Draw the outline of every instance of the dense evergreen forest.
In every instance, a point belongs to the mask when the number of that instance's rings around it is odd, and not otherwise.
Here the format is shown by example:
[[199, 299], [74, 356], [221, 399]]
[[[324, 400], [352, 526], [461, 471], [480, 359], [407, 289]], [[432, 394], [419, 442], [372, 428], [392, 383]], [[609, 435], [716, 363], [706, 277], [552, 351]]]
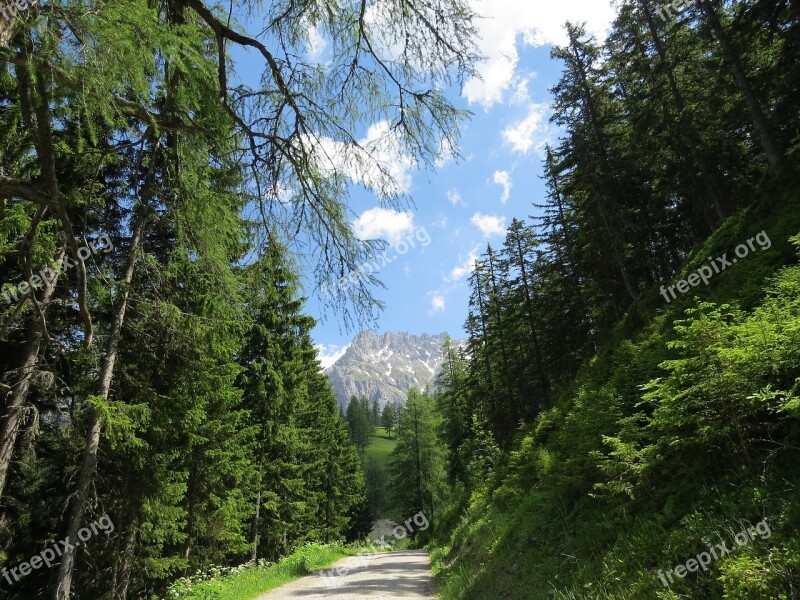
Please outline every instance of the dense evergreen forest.
[[[213, 567], [274, 560], [310, 542], [331, 542], [358, 536], [366, 505], [363, 470], [309, 335], [315, 321], [306, 315], [298, 272], [314, 273], [318, 289], [327, 289], [383, 249], [381, 242], [358, 240], [351, 227], [347, 201], [354, 181], [364, 186], [386, 207], [407, 203], [380, 148], [390, 145], [410, 155], [421, 168], [455, 152], [459, 121], [466, 115], [447, 100], [442, 91], [472, 75], [476, 58], [471, 12], [461, 0], [392, 0], [368, 9], [366, 3], [241, 1], [227, 5], [199, 0], [17, 1], [0, 19], [0, 283], [0, 392], [3, 398], [0, 437], [0, 594], [9, 598], [161, 598], [173, 580]], [[369, 322], [380, 306], [371, 293], [374, 276], [364, 276], [326, 300], [328, 310], [346, 326]], [[334, 59], [324, 67], [309, 58], [310, 35], [315, 28], [327, 35]], [[379, 136], [366, 146], [357, 141], [365, 129], [379, 123]]]
[[[318, 289], [339, 290], [319, 301], [346, 327], [372, 323], [381, 305], [372, 294], [377, 279], [357, 268], [382, 250], [382, 243], [357, 239], [347, 209], [353, 184], [361, 184], [388, 208], [407, 203], [385, 149], [398, 148], [422, 168], [457, 153], [459, 125], [467, 115], [446, 94], [477, 73], [476, 18], [467, 0], [296, 1], [210, 3], [202, 0], [65, 0], [18, 3], [0, 19], [0, 410], [0, 596], [14, 599], [163, 599], [181, 577], [225, 567], [276, 561], [311, 544], [357, 540], [380, 516], [425, 514], [426, 530], [407, 542], [430, 547], [442, 599], [665, 598], [764, 600], [800, 598], [800, 209], [800, 4], [791, 0], [697, 0], [667, 12], [656, 0], [615, 0], [618, 16], [608, 38], [600, 44], [579, 24], [566, 24], [567, 43], [551, 52], [563, 71], [553, 92], [553, 121], [564, 135], [544, 152], [547, 194], [511, 223], [502, 246], [487, 246], [471, 272], [467, 346], [445, 345], [446, 361], [433, 390], [412, 390], [403, 406], [380, 407], [354, 397], [342, 412], [319, 365], [301, 274], [312, 274]], [[397, 443], [384, 473], [364, 456], [377, 426]], [[324, 31], [334, 58], [324, 68], [309, 58], [311, 27]], [[358, 141], [367, 127], [381, 134], [371, 145]]]
[[[454, 499], [436, 525], [435, 556], [443, 598], [677, 598], [763, 600], [800, 598], [800, 488], [798, 401], [800, 382], [800, 207], [797, 154], [800, 143], [800, 7], [795, 1], [697, 1], [665, 20], [654, 0], [625, 0], [606, 43], [599, 44], [578, 25], [567, 25], [568, 43], [551, 51], [563, 68], [554, 92], [554, 120], [566, 133], [544, 159], [548, 197], [532, 199], [531, 218], [514, 220], [501, 247], [487, 246], [472, 274], [468, 346], [462, 353], [449, 346], [437, 398]], [[757, 525], [761, 535], [736, 537]]]

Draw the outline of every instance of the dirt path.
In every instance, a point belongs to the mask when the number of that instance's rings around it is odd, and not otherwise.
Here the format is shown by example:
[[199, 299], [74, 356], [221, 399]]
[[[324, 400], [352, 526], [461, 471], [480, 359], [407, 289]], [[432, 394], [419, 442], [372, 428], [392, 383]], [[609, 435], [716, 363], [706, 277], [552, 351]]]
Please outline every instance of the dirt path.
[[[328, 575], [316, 575], [308, 576], [260, 596], [255, 600], [282, 600], [295, 599], [314, 600], [318, 599], [347, 600], [434, 600], [432, 579], [428, 554], [423, 551], [405, 551], [380, 553], [365, 557], [349, 557], [340, 561], [325, 571]], [[334, 569], [340, 569], [342, 574], [337, 575]]]

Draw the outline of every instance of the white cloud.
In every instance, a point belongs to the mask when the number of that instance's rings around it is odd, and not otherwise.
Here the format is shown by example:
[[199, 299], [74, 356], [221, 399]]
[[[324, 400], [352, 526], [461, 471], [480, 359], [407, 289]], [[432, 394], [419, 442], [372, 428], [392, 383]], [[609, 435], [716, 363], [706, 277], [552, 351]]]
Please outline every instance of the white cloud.
[[505, 129], [502, 134], [504, 139], [516, 152], [527, 153], [533, 145], [538, 152], [549, 140], [548, 117], [549, 107], [544, 104], [531, 104], [528, 116], [516, 124]]
[[435, 220], [432, 224], [434, 226], [443, 229], [447, 227], [448, 222], [448, 218], [445, 216], [441, 216]]
[[515, 49], [513, 53], [499, 53], [494, 56], [488, 56], [486, 62], [480, 64], [478, 70], [482, 79], [472, 78], [465, 84], [463, 93], [470, 104], [481, 103], [487, 111], [493, 105], [502, 101], [504, 95], [511, 85], [515, 77], [516, 66], [518, 61], [518, 56]]
[[434, 294], [431, 300], [431, 307], [434, 312], [444, 311], [446, 303], [445, 302], [445, 298], [439, 294]]
[[353, 222], [353, 227], [357, 236], [362, 240], [375, 239], [384, 239], [393, 245], [402, 240], [404, 236], [412, 232], [414, 228], [412, 213], [392, 210], [379, 207], [375, 207], [364, 212]]
[[328, 42], [324, 37], [319, 27], [313, 26], [307, 27], [308, 41], [308, 56], [311, 61], [317, 63], [321, 63], [328, 46]]
[[379, 121], [370, 126], [364, 138], [358, 141], [358, 147], [326, 137], [318, 137], [304, 136], [304, 142], [315, 156], [318, 167], [323, 174], [339, 173], [371, 190], [382, 197], [409, 193], [412, 185], [412, 170], [416, 165], [414, 158], [404, 154], [396, 132], [391, 129], [388, 121]]
[[478, 258], [478, 245], [469, 252], [467, 256], [462, 262], [452, 269], [448, 276], [444, 277], [445, 281], [452, 282], [460, 280], [473, 271], [475, 262]]
[[485, 237], [502, 234], [506, 232], [505, 218], [495, 215], [485, 215], [481, 213], [475, 213], [470, 221], [479, 228]]
[[[501, 203], [505, 204], [510, 197], [511, 190], [513, 186], [512, 180], [510, 175], [507, 171], [499, 170], [494, 172], [494, 183], [502, 186], [503, 190], [501, 198]], [[474, 216], [473, 221], [474, 223]]]
[[320, 344], [315, 344], [315, 348], [317, 348], [318, 358], [324, 370], [333, 365], [337, 360], [343, 356], [349, 347], [349, 344], [345, 346], [341, 347], [337, 345], [329, 344], [330, 345]]
[[477, 21], [481, 50], [488, 60], [477, 67], [482, 79], [471, 79], [466, 83], [463, 93], [470, 104], [480, 104], [487, 110], [494, 104], [504, 102], [509, 92], [519, 91], [523, 79], [517, 71], [519, 56], [517, 43], [520, 38], [523, 43], [534, 47], [554, 44], [565, 45], [566, 39], [563, 27], [566, 21], [586, 22], [588, 31], [603, 39], [615, 15], [615, 11], [609, 2], [598, 0], [560, 0], [548, 2], [543, 0], [471, 0], [471, 6], [482, 18]]
[[529, 83], [529, 79], [525, 78], [517, 81], [515, 85], [515, 89], [510, 99], [510, 103], [516, 105], [525, 104], [530, 101], [530, 96], [528, 88]]
[[446, 193], [448, 199], [453, 206], [459, 205], [463, 206], [464, 204], [463, 200], [458, 190], [451, 190]]

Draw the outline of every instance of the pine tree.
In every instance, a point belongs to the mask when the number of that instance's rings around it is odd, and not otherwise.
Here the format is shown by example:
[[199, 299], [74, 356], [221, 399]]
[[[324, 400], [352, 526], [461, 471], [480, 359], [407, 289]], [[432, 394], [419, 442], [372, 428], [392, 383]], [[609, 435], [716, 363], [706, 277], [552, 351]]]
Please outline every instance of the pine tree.
[[441, 418], [440, 436], [447, 448], [448, 460], [448, 477], [451, 483], [466, 481], [466, 465], [462, 458], [462, 448], [472, 435], [471, 429], [473, 413], [470, 391], [467, 387], [467, 362], [462, 354], [457, 351], [449, 336], [445, 341], [442, 350], [444, 358], [442, 368], [436, 380], [437, 392], [435, 396], [437, 411]]
[[380, 426], [381, 415], [381, 411], [379, 403], [377, 397], [372, 403], [370, 413], [370, 421], [373, 428]]
[[346, 413], [346, 418], [351, 439], [354, 445], [362, 452], [366, 449], [371, 433], [370, 417], [366, 399], [359, 399], [352, 395]]
[[381, 417], [381, 423], [387, 432], [387, 434], [391, 439], [392, 431], [395, 429], [396, 417], [395, 407], [393, 403], [387, 403], [383, 409]]
[[431, 522], [434, 518], [436, 509], [444, 499], [446, 477], [445, 473], [444, 448], [437, 434], [439, 423], [433, 399], [412, 388], [405, 404], [400, 410], [400, 423], [397, 434], [397, 445], [391, 455], [390, 471], [391, 475], [390, 487], [396, 507], [403, 515], [410, 516], [421, 511], [425, 513]]

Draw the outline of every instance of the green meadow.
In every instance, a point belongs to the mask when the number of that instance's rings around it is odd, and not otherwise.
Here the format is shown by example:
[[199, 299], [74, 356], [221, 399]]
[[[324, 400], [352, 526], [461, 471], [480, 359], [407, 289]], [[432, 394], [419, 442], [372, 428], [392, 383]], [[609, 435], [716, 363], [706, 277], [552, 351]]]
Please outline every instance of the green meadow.
[[365, 463], [371, 459], [375, 461], [383, 470], [388, 472], [390, 454], [394, 449], [396, 445], [396, 439], [390, 438], [384, 427], [375, 427], [369, 443], [364, 453]]

